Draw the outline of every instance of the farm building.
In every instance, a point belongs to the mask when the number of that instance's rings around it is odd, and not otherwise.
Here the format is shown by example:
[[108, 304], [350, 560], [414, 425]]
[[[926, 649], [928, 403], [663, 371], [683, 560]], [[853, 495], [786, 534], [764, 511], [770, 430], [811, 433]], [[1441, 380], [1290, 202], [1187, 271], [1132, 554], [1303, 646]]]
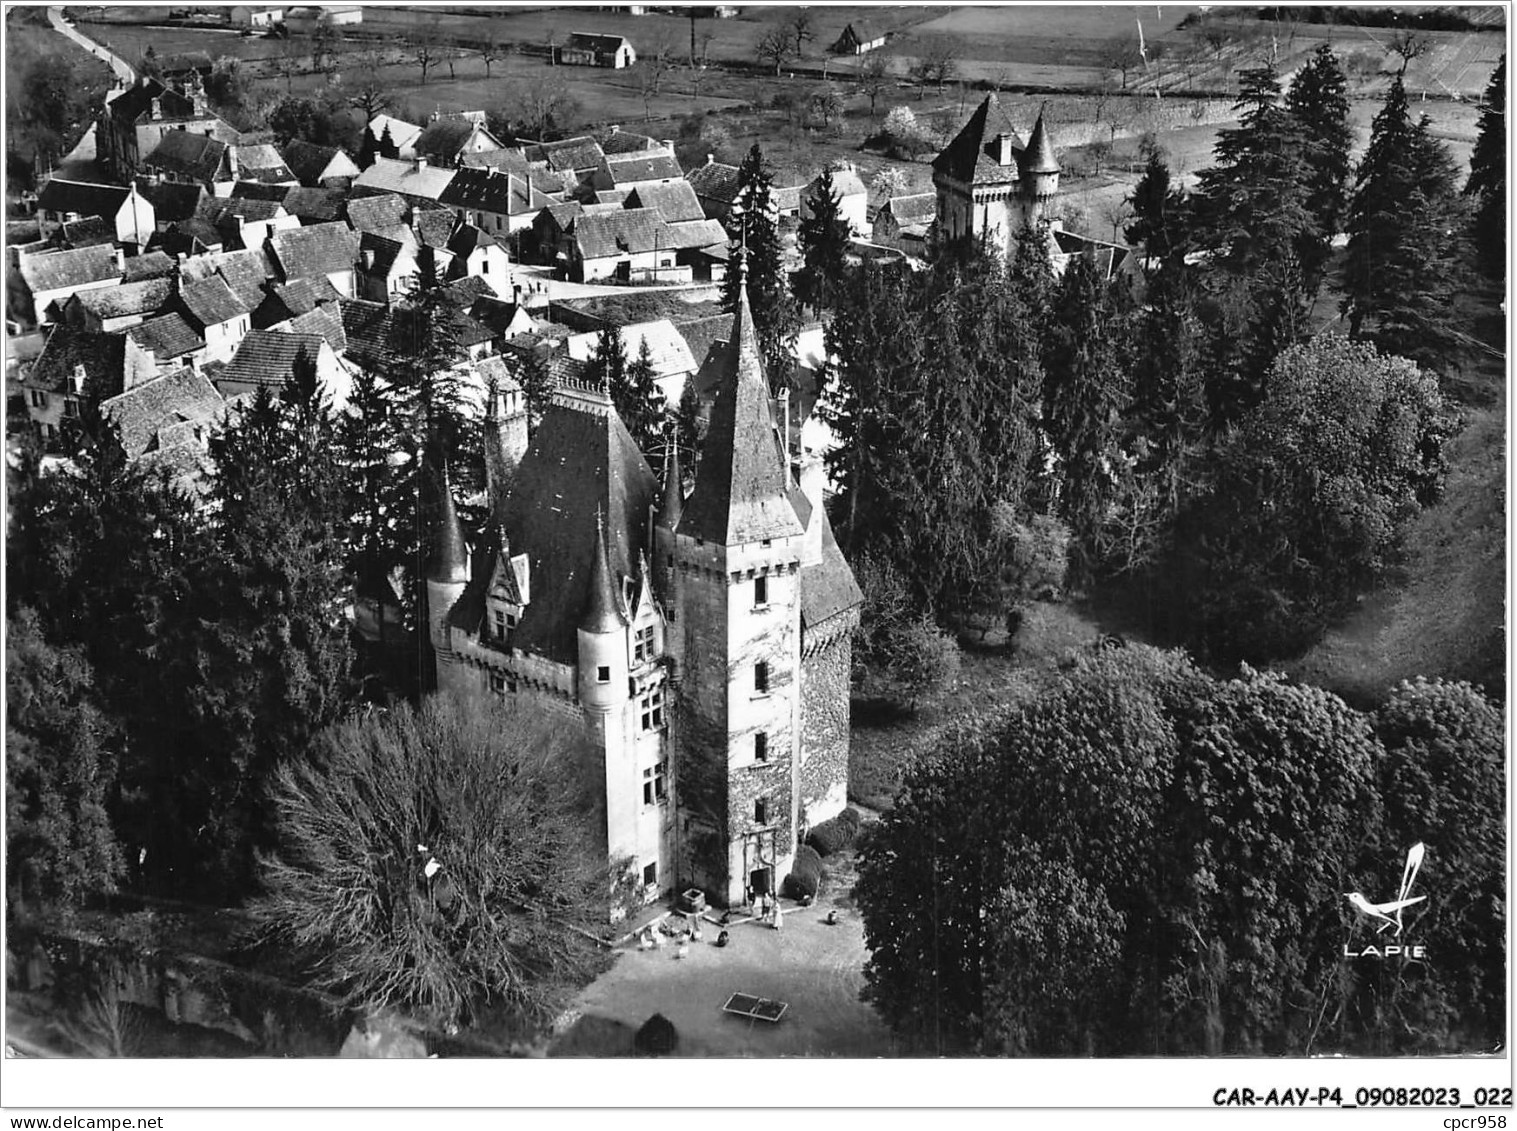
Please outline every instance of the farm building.
[[936, 215], [936, 196], [931, 192], [891, 198], [877, 213], [873, 225], [873, 241], [878, 244], [900, 248], [919, 255], [922, 251], [928, 230]]
[[465, 155], [502, 149], [504, 145], [481, 123], [463, 115], [434, 115], [413, 144], [415, 153], [435, 164], [449, 167], [459, 165]]
[[35, 325], [58, 320], [68, 299], [78, 291], [101, 287], [114, 287], [122, 281], [124, 269], [124, 253], [108, 245], [97, 245], [73, 250], [44, 252], [39, 254], [22, 254], [18, 256], [18, 270], [32, 303], [31, 314]]
[[636, 61], [636, 53], [631, 43], [624, 37], [616, 35], [588, 33], [571, 33], [559, 53], [559, 61], [566, 64], [622, 69], [632, 66]]
[[509, 235], [530, 227], [540, 210], [555, 201], [531, 185], [527, 177], [494, 168], [465, 167], [457, 170], [446, 188], [439, 196], [438, 203], [453, 210], [461, 220], [466, 220], [495, 235]]
[[863, 23], [855, 21], [848, 24], [829, 50], [834, 54], [860, 55], [883, 46], [887, 42], [888, 34], [873, 28]]
[[267, 28], [284, 22], [285, 11], [283, 7], [236, 5], [229, 10], [230, 23], [239, 26], [257, 28]]
[[47, 223], [63, 224], [95, 216], [105, 220], [114, 240], [126, 244], [145, 245], [155, 230], [157, 221], [153, 204], [136, 190], [135, 185], [124, 187], [71, 181], [53, 178], [43, 188], [37, 200], [37, 214], [44, 223], [43, 234]]

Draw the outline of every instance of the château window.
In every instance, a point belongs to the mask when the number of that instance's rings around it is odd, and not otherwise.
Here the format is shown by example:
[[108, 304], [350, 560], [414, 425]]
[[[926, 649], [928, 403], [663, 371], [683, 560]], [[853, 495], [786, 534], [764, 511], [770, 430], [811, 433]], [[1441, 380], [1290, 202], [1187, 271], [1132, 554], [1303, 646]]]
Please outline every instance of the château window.
[[641, 730], [646, 731], [663, 729], [664, 723], [664, 687], [661, 685], [646, 692], [640, 700]]
[[756, 799], [754, 806], [754, 819], [756, 823], [763, 825], [769, 823], [769, 809], [767, 799]]
[[510, 631], [517, 626], [517, 616], [505, 610], [497, 608], [493, 612], [493, 624], [495, 638], [500, 641], [507, 641]]
[[761, 732], [755, 735], [754, 746], [754, 752], [756, 761], [763, 762], [767, 762], [769, 753], [768, 746], [768, 737], [766, 733]]
[[503, 673], [490, 672], [490, 686], [493, 693], [500, 695], [505, 695], [515, 691], [515, 680]]
[[47, 394], [39, 390], [33, 389], [30, 394], [32, 407], [43, 408], [47, 407], [48, 401]]
[[769, 666], [767, 662], [757, 662], [754, 669], [754, 685], [756, 693], [766, 695], [769, 691]]
[[655, 628], [651, 625], [635, 631], [633, 661], [635, 666], [650, 662], [654, 655], [654, 644]]
[[73, 397], [66, 397], [64, 401], [64, 417], [72, 419], [77, 419], [80, 415], [80, 403], [78, 399]]
[[657, 881], [657, 863], [653, 862], [646, 865], [643, 870], [643, 878], [644, 884], [649, 886], [656, 885]]
[[666, 783], [665, 778], [667, 761], [660, 761], [653, 767], [643, 770], [643, 805], [651, 805], [666, 799]]
[[611, 671], [610, 666], [606, 665], [597, 666], [597, 682], [602, 683], [610, 683]]
[[763, 576], [755, 577], [754, 586], [754, 601], [755, 607], [762, 607], [768, 605], [767, 577]]

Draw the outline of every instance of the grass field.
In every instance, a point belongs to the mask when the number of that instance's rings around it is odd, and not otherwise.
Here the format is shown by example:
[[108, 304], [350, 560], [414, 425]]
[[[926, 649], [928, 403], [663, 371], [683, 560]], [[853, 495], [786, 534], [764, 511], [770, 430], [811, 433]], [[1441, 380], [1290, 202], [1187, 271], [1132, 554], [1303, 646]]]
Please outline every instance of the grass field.
[[[74, 67], [74, 75], [83, 95], [80, 105], [97, 102], [111, 86], [112, 78], [110, 67], [71, 40], [53, 30], [42, 17], [42, 23], [33, 22], [35, 12], [39, 17], [42, 9], [12, 9], [7, 10], [5, 26], [5, 83], [7, 103], [7, 127], [12, 145], [30, 160], [31, 152], [19, 128], [20, 114], [24, 105], [23, 84], [31, 62], [36, 59], [54, 55], [64, 58]], [[76, 132], [64, 140], [71, 147], [88, 123], [83, 120], [76, 123]]]

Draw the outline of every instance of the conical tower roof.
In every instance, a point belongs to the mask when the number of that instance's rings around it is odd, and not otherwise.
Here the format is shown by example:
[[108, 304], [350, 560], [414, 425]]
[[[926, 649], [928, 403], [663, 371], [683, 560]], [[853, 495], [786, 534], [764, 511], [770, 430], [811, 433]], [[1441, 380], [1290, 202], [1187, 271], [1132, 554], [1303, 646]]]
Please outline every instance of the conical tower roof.
[[448, 481], [447, 466], [445, 462], [436, 481], [428, 477], [433, 487], [436, 521], [431, 544], [431, 551], [426, 568], [427, 581], [443, 583], [467, 583], [467, 553], [461, 524], [458, 517]]
[[684, 504], [677, 533], [728, 546], [800, 534], [805, 530], [792, 502], [790, 487], [771, 406], [770, 396], [744, 278], [740, 282], [732, 329], [721, 363], [719, 380], [695, 486]]
[[606, 545], [604, 522], [601, 515], [597, 510], [597, 531], [586, 605], [580, 626], [585, 632], [601, 634], [621, 631], [627, 623], [620, 610], [620, 601], [615, 590]]
[[1014, 153], [1022, 149], [1018, 134], [1009, 116], [1000, 103], [995, 92], [990, 92], [953, 139], [932, 162], [933, 169], [966, 184], [1003, 182], [1015, 178], [1015, 171], [1007, 169], [1000, 161], [998, 138], [1007, 137]]
[[658, 523], [670, 529], [677, 527], [683, 511], [684, 499], [682, 485], [682, 473], [679, 458], [678, 446], [677, 442], [670, 446], [666, 462], [660, 507], [658, 515]]
[[1059, 173], [1060, 167], [1054, 154], [1045, 124], [1046, 102], [1039, 114], [1026, 148], [1022, 155], [1022, 171], [1024, 175]]

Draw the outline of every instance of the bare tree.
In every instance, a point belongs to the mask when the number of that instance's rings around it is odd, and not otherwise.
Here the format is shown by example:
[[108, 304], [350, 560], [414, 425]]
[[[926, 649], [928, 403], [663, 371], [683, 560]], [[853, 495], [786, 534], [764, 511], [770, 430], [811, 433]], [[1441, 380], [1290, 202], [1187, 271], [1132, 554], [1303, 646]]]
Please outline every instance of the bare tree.
[[293, 76], [300, 70], [299, 58], [302, 51], [294, 40], [286, 38], [282, 41], [280, 51], [274, 58], [273, 63], [277, 74], [285, 78], [287, 85], [287, 92], [292, 91]]
[[956, 43], [946, 36], [928, 36], [921, 41], [920, 53], [911, 71], [912, 76], [920, 85], [919, 98], [925, 94], [925, 84], [932, 83], [940, 96], [944, 86], [954, 78], [957, 72], [959, 52]]
[[1121, 88], [1125, 90], [1128, 84], [1129, 73], [1142, 64], [1142, 56], [1135, 38], [1125, 38], [1108, 42], [1101, 52], [1100, 59], [1104, 69], [1119, 72], [1121, 79]]
[[1104, 205], [1101, 211], [1102, 219], [1111, 225], [1112, 231], [1111, 242], [1119, 243], [1119, 232], [1135, 215], [1131, 201], [1127, 197], [1121, 197]]
[[1423, 33], [1408, 29], [1399, 31], [1392, 37], [1388, 50], [1402, 60], [1397, 73], [1403, 78], [1410, 63], [1416, 59], [1425, 55], [1432, 49], [1432, 41]]
[[550, 126], [562, 127], [578, 108], [578, 104], [565, 81], [559, 77], [545, 78], [522, 78], [510, 83], [508, 103], [526, 133], [541, 142]]
[[812, 114], [821, 119], [822, 129], [830, 131], [835, 120], [840, 118], [843, 112], [842, 100], [834, 88], [827, 86], [812, 95], [809, 104], [809, 108]]
[[774, 66], [774, 75], [778, 77], [784, 64], [794, 56], [793, 43], [789, 28], [775, 25], [767, 30], [757, 43], [756, 50], [759, 59]]
[[813, 13], [805, 7], [796, 9], [789, 19], [788, 27], [794, 38], [795, 47], [794, 52], [797, 57], [803, 57], [805, 52], [805, 44], [815, 39]]
[[428, 72], [439, 60], [441, 53], [432, 28], [423, 26], [414, 35], [410, 44], [412, 55], [420, 70], [421, 85], [426, 85]]
[[877, 99], [893, 82], [890, 58], [878, 52], [867, 53], [858, 71], [858, 84], [860, 91], [868, 97], [869, 101], [871, 123], [875, 122]]
[[512, 51], [509, 44], [502, 42], [495, 42], [491, 41], [484, 44], [480, 49], [479, 54], [486, 67], [487, 79], [491, 76], [491, 68], [494, 61], [504, 61]]
[[353, 77], [347, 102], [363, 113], [366, 123], [391, 107], [392, 99], [387, 83], [383, 79], [381, 73], [384, 62], [383, 55], [379, 49], [371, 47], [358, 54], [356, 72]]
[[650, 84], [652, 94], [657, 97], [661, 92], [661, 87], [664, 80], [674, 68], [677, 48], [671, 35], [663, 35], [648, 45], [638, 59], [638, 65], [644, 76], [646, 82]]

